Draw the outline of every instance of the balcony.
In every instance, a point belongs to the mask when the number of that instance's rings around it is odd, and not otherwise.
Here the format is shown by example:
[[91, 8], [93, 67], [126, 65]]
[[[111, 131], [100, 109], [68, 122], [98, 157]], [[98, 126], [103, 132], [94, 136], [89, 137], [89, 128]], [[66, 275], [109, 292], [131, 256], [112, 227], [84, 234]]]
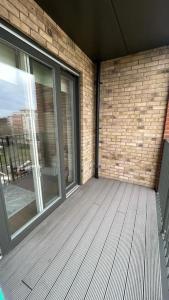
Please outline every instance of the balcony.
[[79, 299], [92, 300], [169, 300], [169, 295], [169, 97], [169, 2], [165, 1], [79, 0], [65, 1], [29, 0], [0, 0], [0, 7], [0, 300], [45, 300]]
[[151, 189], [127, 183], [100, 178], [99, 180], [92, 179], [82, 186], [72, 195], [13, 250], [3, 260], [0, 264], [0, 281], [7, 299], [79, 299], [126, 299], [135, 300], [145, 299], [162, 300], [162, 291], [160, 259], [156, 207], [156, 199], [155, 192]]

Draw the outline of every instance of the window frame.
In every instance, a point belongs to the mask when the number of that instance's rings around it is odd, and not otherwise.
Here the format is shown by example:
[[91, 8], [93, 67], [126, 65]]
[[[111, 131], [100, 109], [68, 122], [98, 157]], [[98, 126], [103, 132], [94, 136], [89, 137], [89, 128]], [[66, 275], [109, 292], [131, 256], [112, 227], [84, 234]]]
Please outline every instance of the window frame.
[[75, 135], [76, 161], [76, 183], [70, 186], [71, 189], [76, 188], [77, 185], [81, 184], [80, 171], [80, 103], [79, 98], [80, 86], [79, 81], [80, 73], [74, 69], [69, 66], [59, 59], [55, 57], [47, 50], [40, 46], [11, 26], [0, 20], [0, 40], [14, 49], [23, 52], [33, 59], [53, 69], [54, 75], [54, 103], [56, 114], [57, 121], [56, 124], [56, 130], [58, 138], [60, 169], [60, 174], [61, 194], [59, 198], [53, 203], [44, 209], [42, 213], [38, 215], [29, 222], [19, 231], [11, 237], [7, 226], [7, 219], [6, 211], [4, 208], [4, 198], [1, 183], [0, 184], [0, 203], [3, 205], [0, 205], [0, 217], [2, 226], [0, 226], [0, 246], [3, 255], [10, 251], [14, 247], [26, 236], [40, 223], [64, 201], [68, 196], [67, 192], [71, 192], [71, 190], [66, 191], [64, 175], [64, 165], [62, 131], [61, 124], [61, 120], [60, 93], [61, 89], [56, 87], [61, 87], [61, 74], [65, 74], [72, 77], [74, 81], [74, 92], [73, 90], [75, 96], [74, 113], [76, 125]]

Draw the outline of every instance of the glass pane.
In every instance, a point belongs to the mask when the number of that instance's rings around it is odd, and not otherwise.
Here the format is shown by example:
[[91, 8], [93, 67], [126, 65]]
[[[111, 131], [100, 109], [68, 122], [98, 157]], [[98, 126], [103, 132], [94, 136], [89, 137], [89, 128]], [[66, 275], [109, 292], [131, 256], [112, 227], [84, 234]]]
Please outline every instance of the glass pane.
[[38, 153], [40, 169], [41, 177], [42, 196], [44, 205], [45, 207], [53, 201], [58, 197], [60, 193], [59, 182], [59, 170], [58, 147], [58, 141], [56, 129], [57, 128], [56, 111], [54, 104], [53, 93], [54, 95], [53, 77], [53, 73], [52, 69], [32, 59], [30, 60], [31, 66], [31, 71], [34, 76], [35, 80], [36, 98], [37, 103], [36, 120], [36, 125], [38, 136]]
[[16, 67], [16, 53], [15, 51], [4, 44], [1, 43], [0, 46], [0, 62], [11, 66]]
[[[30, 98], [30, 91], [33, 90], [34, 85], [33, 76], [29, 74], [18, 66], [21, 58], [26, 61], [26, 56], [22, 53], [18, 54], [11, 48], [1, 43], [0, 44], [0, 127], [0, 178], [3, 188], [10, 233], [12, 234], [33, 218], [38, 213], [37, 204], [37, 197], [35, 192], [37, 184], [36, 174], [33, 170], [35, 169], [34, 149], [34, 144], [32, 132], [32, 127], [34, 122], [33, 115], [34, 108], [31, 103]], [[31, 96], [33, 103], [33, 92]]]
[[75, 182], [75, 160], [74, 153], [75, 155], [74, 146], [74, 125], [73, 118], [74, 120], [73, 111], [73, 96], [74, 98], [73, 89], [73, 80], [70, 79], [63, 76], [61, 78], [61, 98], [62, 120], [63, 135], [64, 151], [64, 171], [66, 187], [67, 187], [74, 182]]

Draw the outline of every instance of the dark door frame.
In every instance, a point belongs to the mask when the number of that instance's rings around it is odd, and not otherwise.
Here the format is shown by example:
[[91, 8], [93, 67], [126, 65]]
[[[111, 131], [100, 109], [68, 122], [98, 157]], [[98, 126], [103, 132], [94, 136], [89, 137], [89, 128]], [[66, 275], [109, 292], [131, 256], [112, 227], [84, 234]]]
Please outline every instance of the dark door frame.
[[76, 139], [75, 143], [76, 153], [76, 162], [77, 160], [76, 169], [76, 184], [80, 184], [81, 180], [80, 179], [80, 123], [79, 78], [80, 73], [52, 55], [50, 52], [43, 48], [38, 45], [14, 28], [5, 22], [0, 20], [0, 41], [3, 41], [16, 49], [20, 50], [36, 60], [52, 68], [54, 72], [54, 108], [56, 115], [57, 120], [56, 125], [56, 131], [58, 134], [59, 156], [60, 167], [61, 187], [61, 197], [52, 205], [47, 208], [40, 214], [27, 225], [29, 226], [24, 226], [22, 231], [18, 234], [14, 234], [12, 239], [9, 232], [7, 219], [7, 215], [5, 207], [5, 201], [2, 189], [2, 185], [0, 181], [0, 247], [3, 255], [7, 253], [10, 250], [16, 245], [57, 207], [66, 199], [66, 192], [64, 176], [63, 144], [61, 122], [61, 113], [60, 100], [61, 73], [63, 72], [69, 76], [74, 79], [74, 92], [75, 98], [74, 109], [74, 113], [76, 125], [75, 127], [76, 129], [75, 135]]
[[61, 68], [60, 79], [62, 75], [66, 78], [67, 78], [73, 81], [73, 92], [72, 90], [73, 96], [73, 120], [74, 140], [74, 144], [75, 142], [74, 148], [75, 154], [74, 152], [75, 162], [75, 181], [69, 185], [66, 189], [67, 194], [76, 184], [80, 185], [81, 184], [80, 177], [80, 110], [79, 91], [79, 81], [77, 77], [71, 74], [65, 70]]

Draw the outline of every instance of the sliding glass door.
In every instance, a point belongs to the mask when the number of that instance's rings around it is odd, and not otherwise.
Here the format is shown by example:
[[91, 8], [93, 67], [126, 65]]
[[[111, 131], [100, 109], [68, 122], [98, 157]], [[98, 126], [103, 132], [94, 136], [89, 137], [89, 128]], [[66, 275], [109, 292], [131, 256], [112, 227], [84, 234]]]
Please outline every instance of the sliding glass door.
[[25, 52], [10, 44], [1, 40], [0, 43], [0, 151], [0, 248], [6, 249], [2, 245], [5, 240], [8, 248], [11, 242], [36, 220], [54, 206], [57, 202], [66, 198], [66, 194], [77, 184], [77, 159], [78, 155], [77, 148], [77, 122], [75, 109], [76, 103], [76, 95], [75, 90], [76, 78], [47, 59], [38, 59], [30, 53]]
[[60, 196], [60, 185], [59, 156], [57, 132], [57, 126], [56, 105], [54, 105], [54, 78], [53, 69], [31, 58], [20, 51], [19, 52], [0, 42], [0, 88], [1, 91], [0, 100], [0, 164], [1, 168], [0, 172], [3, 191], [8, 219], [9, 230], [12, 235], [29, 221]]
[[[33, 217], [37, 215], [40, 205], [37, 201], [38, 193], [38, 177], [37, 172], [34, 172], [36, 163], [35, 158], [36, 145], [35, 138], [35, 99], [33, 99], [33, 93], [30, 92], [33, 88], [33, 76], [27, 73], [27, 65], [26, 58], [23, 53], [19, 53], [10, 47], [2, 43], [0, 43], [0, 120], [0, 164], [1, 168], [0, 172], [1, 184], [3, 191], [8, 222], [9, 233], [12, 234], [22, 227], [26, 223], [30, 221]], [[31, 93], [31, 97], [27, 94]]]
[[36, 126], [36, 133], [37, 153], [38, 165], [40, 173], [40, 179], [42, 195], [43, 206], [46, 207], [54, 201], [60, 194], [60, 190], [59, 159], [59, 154], [57, 128], [57, 117], [55, 101], [54, 94], [54, 79], [53, 70], [39, 62], [35, 61], [34, 59], [30, 59], [30, 68], [33, 75], [35, 86], [36, 112], [36, 118], [35, 122]]
[[64, 65], [60, 66], [55, 60], [44, 52], [9, 32], [4, 29], [0, 28], [0, 144], [0, 249], [4, 253], [14, 246], [18, 242], [46, 216], [55, 208], [60, 204], [79, 182], [79, 157], [78, 142], [79, 138], [78, 131], [78, 120], [77, 77], [65, 70]]
[[76, 180], [76, 163], [75, 134], [75, 120], [74, 109], [75, 105], [74, 101], [75, 99], [74, 92], [75, 94], [74, 78], [69, 75], [63, 74], [61, 77], [61, 96], [60, 101], [61, 103], [62, 121], [63, 126], [62, 127], [63, 142], [64, 148], [64, 175], [66, 188], [68, 191], [70, 187], [75, 184]]

